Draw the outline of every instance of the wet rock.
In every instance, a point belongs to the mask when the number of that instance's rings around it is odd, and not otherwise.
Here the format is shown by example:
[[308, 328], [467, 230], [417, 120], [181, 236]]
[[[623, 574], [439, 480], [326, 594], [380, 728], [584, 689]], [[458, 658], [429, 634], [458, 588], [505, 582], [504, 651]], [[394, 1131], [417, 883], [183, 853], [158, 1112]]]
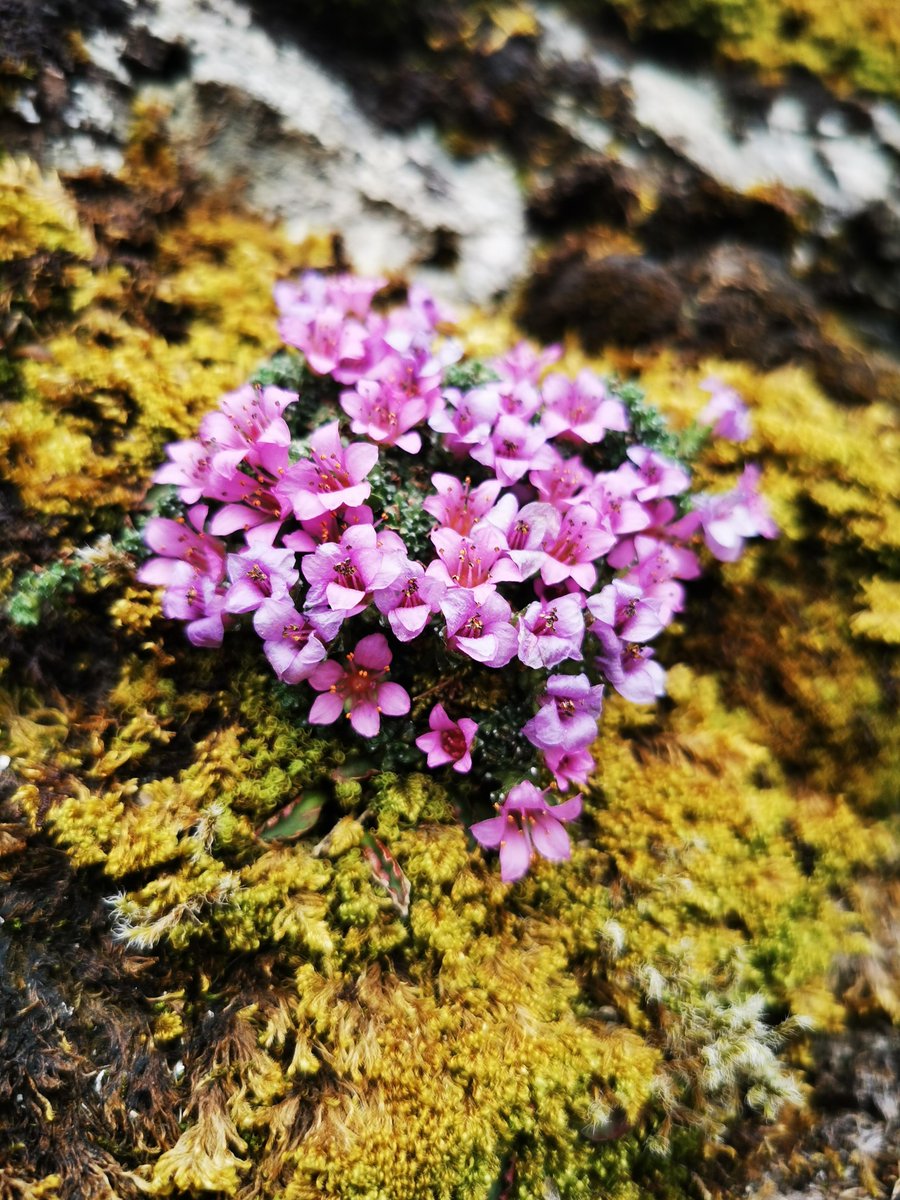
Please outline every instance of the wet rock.
[[605, 155], [592, 155], [576, 158], [533, 193], [528, 206], [528, 215], [537, 228], [544, 230], [577, 226], [597, 221], [615, 225], [628, 226], [633, 223], [639, 208], [637, 179], [624, 165]]
[[734, 358], [743, 358], [767, 369], [783, 364], [796, 356], [800, 348], [811, 344], [817, 336], [818, 323], [812, 298], [806, 290], [789, 276], [776, 255], [731, 243], [722, 243], [700, 258], [683, 256], [678, 265], [678, 275], [693, 301], [692, 326], [696, 343], [704, 352]]
[[577, 250], [553, 256], [538, 268], [527, 287], [520, 315], [525, 327], [535, 336], [546, 341], [558, 340], [569, 330], [576, 330], [588, 351], [596, 351], [607, 345], [640, 346], [677, 333], [681, 322], [682, 294], [672, 274], [660, 264], [636, 255], [613, 254], [596, 260]]
[[788, 196], [768, 198], [742, 195], [722, 186], [702, 173], [685, 170], [678, 173], [664, 186], [654, 210], [640, 226], [641, 238], [653, 254], [676, 255], [687, 245], [703, 245], [736, 238], [778, 251], [787, 252], [797, 236], [797, 205], [791, 205]]

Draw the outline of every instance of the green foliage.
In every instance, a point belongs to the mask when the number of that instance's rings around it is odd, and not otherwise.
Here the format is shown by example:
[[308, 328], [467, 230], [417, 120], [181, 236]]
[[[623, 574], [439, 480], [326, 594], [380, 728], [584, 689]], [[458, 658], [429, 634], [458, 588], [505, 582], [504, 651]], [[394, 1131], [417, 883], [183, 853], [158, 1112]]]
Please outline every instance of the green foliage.
[[495, 371], [477, 357], [449, 365], [444, 373], [444, 385], [464, 391], [495, 381], [499, 378]]
[[6, 605], [6, 613], [13, 624], [21, 628], [34, 627], [40, 623], [46, 606], [57, 605], [62, 597], [72, 595], [78, 587], [82, 576], [82, 570], [78, 563], [60, 562], [50, 564], [46, 569], [31, 571], [20, 578]]

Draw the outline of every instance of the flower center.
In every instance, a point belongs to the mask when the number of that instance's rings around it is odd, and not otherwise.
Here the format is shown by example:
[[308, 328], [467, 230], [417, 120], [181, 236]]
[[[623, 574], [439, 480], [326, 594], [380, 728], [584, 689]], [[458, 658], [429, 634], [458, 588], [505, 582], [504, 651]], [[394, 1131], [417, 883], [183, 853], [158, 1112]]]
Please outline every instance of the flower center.
[[484, 621], [478, 615], [472, 615], [462, 628], [461, 632], [463, 636], [476, 638], [482, 636], [484, 629]]
[[440, 742], [443, 750], [455, 760], [460, 758], [466, 753], [466, 745], [465, 738], [461, 730], [457, 728], [453, 728], [442, 731]]
[[558, 612], [554, 609], [550, 609], [549, 611], [540, 613], [535, 623], [533, 631], [536, 635], [552, 634], [558, 619]]
[[348, 558], [336, 564], [335, 572], [344, 586], [352, 590], [359, 591], [364, 591], [366, 590], [356, 566], [351, 559]]

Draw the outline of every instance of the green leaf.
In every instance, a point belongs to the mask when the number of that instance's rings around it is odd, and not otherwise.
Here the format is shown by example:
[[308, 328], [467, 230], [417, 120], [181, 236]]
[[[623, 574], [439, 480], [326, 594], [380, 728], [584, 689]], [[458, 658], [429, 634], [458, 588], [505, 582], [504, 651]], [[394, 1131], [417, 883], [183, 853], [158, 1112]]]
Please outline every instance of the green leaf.
[[319, 818], [326, 799], [323, 793], [315, 791], [308, 791], [282, 808], [266, 821], [257, 831], [257, 837], [266, 842], [290, 841], [300, 837], [314, 827]]

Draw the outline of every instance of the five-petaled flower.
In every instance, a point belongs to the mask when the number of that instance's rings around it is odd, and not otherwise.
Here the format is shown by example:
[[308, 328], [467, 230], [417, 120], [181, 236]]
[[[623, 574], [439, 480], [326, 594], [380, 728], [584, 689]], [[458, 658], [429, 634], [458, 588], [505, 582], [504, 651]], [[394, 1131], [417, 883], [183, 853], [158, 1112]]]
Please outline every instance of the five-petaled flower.
[[373, 737], [380, 731], [380, 715], [401, 716], [410, 711], [410, 697], [403, 687], [385, 679], [393, 656], [384, 635], [376, 633], [362, 638], [353, 651], [346, 655], [346, 667], [333, 660], [320, 663], [309, 677], [309, 682], [315, 690], [321, 693], [314, 702], [308, 718], [311, 724], [332, 724], [345, 711], [354, 730], [363, 737]]
[[576, 819], [581, 813], [582, 801], [579, 794], [555, 806], [547, 804], [546, 793], [527, 781], [522, 781], [511, 789], [499, 809], [498, 815], [472, 825], [469, 831], [482, 846], [500, 850], [501, 879], [505, 882], [513, 882], [523, 877], [529, 868], [535, 851], [550, 861], [568, 860], [571, 852], [569, 838], [563, 823]]
[[427, 756], [427, 765], [432, 768], [452, 762], [454, 771], [467, 773], [472, 767], [471, 747], [478, 725], [474, 720], [464, 717], [456, 721], [450, 718], [441, 704], [436, 703], [429, 716], [430, 732], [422, 735], [416, 739], [416, 744]]

